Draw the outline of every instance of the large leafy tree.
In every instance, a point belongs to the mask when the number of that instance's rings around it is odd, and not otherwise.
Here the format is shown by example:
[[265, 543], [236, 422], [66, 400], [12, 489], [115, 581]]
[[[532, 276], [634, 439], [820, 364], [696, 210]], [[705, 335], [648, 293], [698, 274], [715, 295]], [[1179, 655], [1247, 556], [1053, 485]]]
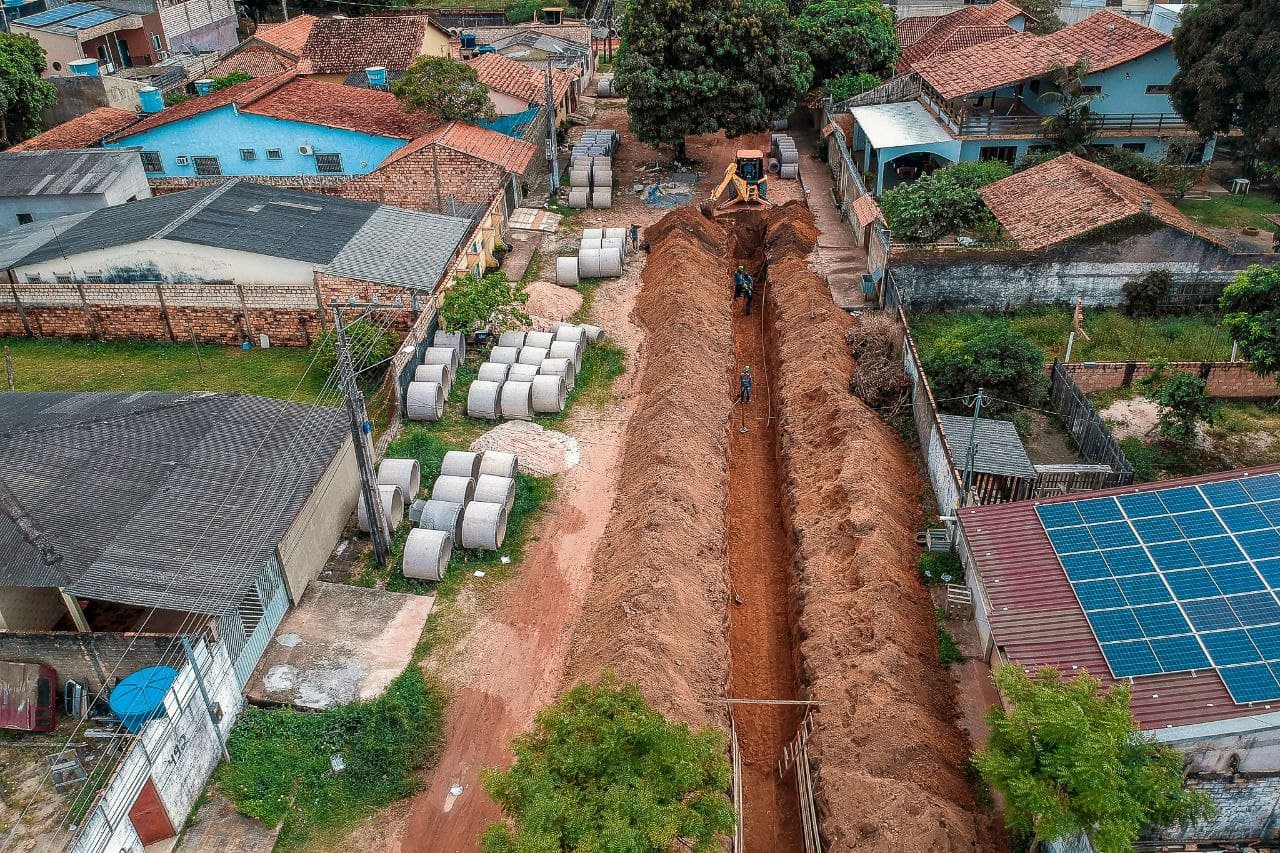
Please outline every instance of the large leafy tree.
[[516, 760], [510, 771], [489, 770], [483, 775], [486, 788], [512, 822], [491, 825], [481, 842], [485, 853], [557, 853], [561, 851], [626, 851], [630, 853], [668, 853], [677, 847], [708, 853], [722, 849], [722, 838], [734, 828], [735, 812], [726, 795], [731, 777], [724, 734], [714, 730], [691, 731], [687, 725], [671, 722], [649, 706], [635, 685], [622, 683], [608, 673], [598, 684], [579, 683], [555, 704], [539, 713], [532, 731], [517, 738], [513, 744]]
[[1235, 280], [1224, 289], [1220, 299], [1220, 307], [1223, 312], [1223, 324], [1244, 355], [1260, 373], [1269, 374], [1280, 372], [1280, 266], [1252, 265], [1240, 273]]
[[529, 297], [522, 282], [510, 282], [504, 272], [497, 271], [478, 278], [472, 272], [460, 277], [445, 291], [439, 311], [440, 321], [447, 330], [469, 333], [486, 328], [503, 331], [528, 322], [531, 318], [522, 310]]
[[1274, 129], [1280, 126], [1280, 5], [1273, 0], [1201, 0], [1185, 8], [1172, 48], [1180, 68], [1172, 80], [1171, 99], [1176, 110], [1204, 137], [1227, 131], [1233, 126], [1241, 126], [1247, 142], [1256, 146]]
[[982, 186], [1008, 176], [1012, 170], [1002, 162], [995, 160], [957, 164], [939, 169], [912, 182], [894, 186], [882, 195], [880, 205], [895, 236], [908, 243], [925, 243], [935, 241], [948, 234], [966, 231], [980, 237], [993, 237], [999, 233], [999, 226], [983, 201], [978, 191]]
[[56, 103], [57, 97], [55, 88], [40, 76], [46, 67], [44, 50], [33, 38], [0, 32], [0, 148], [38, 134], [41, 128], [41, 112]]
[[788, 115], [812, 81], [812, 68], [793, 20], [781, 0], [632, 0], [622, 28], [623, 48], [617, 71], [618, 88], [627, 96], [631, 130], [646, 143], [673, 145], [681, 156], [686, 136], [725, 130], [729, 137], [764, 130], [774, 120]]
[[1044, 355], [1042, 350], [1005, 320], [989, 320], [984, 318], [980, 324], [959, 326], [930, 345], [923, 356], [923, 367], [943, 408], [953, 411], [965, 411], [962, 398], [972, 395], [980, 388], [984, 389], [986, 401], [982, 412], [998, 413], [1008, 408], [1008, 403], [1031, 404], [1037, 401], [1042, 389], [1044, 370]]
[[493, 119], [496, 113], [490, 100], [487, 87], [479, 81], [476, 71], [472, 67], [448, 57], [422, 56], [413, 61], [404, 76], [392, 83], [392, 91], [406, 111], [422, 110], [439, 117], [443, 122], [456, 120], [474, 122]]
[[893, 10], [876, 0], [819, 0], [806, 7], [796, 21], [814, 66], [816, 78], [824, 81], [844, 74], [871, 73], [883, 78], [891, 74], [902, 52], [895, 32]]
[[1003, 665], [993, 677], [1010, 710], [997, 706], [987, 711], [992, 733], [986, 746], [973, 760], [986, 782], [1005, 796], [1007, 822], [1013, 831], [1032, 840], [1033, 850], [1041, 842], [1085, 833], [1099, 853], [1129, 851], [1141, 831], [1148, 826], [1185, 825], [1213, 812], [1207, 795], [1185, 789], [1182, 776], [1183, 758], [1174, 748], [1142, 737], [1129, 710], [1129, 687], [1121, 681], [1103, 691], [1098, 680], [1085, 674], [1067, 680], [1050, 667], [1028, 676], [1019, 666]]

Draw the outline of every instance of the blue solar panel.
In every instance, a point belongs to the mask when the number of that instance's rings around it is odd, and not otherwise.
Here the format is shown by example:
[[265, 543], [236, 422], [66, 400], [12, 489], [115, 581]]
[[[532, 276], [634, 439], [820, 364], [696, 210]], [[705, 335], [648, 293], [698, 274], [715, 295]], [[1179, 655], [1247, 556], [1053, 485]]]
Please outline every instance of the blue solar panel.
[[1212, 668], [1218, 671], [1236, 703], [1280, 700], [1280, 473], [1108, 497], [1046, 504], [1036, 510], [1115, 678]]
[[68, 19], [87, 12], [93, 11], [100, 8], [88, 3], [72, 3], [22, 18], [12, 22], [31, 27], [39, 27]]
[[78, 29], [85, 29], [122, 17], [122, 13], [107, 9], [98, 9], [62, 22], [62, 25]]

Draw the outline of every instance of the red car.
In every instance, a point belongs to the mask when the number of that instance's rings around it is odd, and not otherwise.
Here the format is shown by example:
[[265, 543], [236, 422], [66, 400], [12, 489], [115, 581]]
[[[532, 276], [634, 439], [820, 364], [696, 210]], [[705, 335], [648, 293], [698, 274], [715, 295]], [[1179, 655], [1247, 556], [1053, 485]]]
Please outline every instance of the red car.
[[51, 732], [56, 726], [57, 673], [53, 668], [38, 664], [0, 661], [0, 729], [37, 732]]

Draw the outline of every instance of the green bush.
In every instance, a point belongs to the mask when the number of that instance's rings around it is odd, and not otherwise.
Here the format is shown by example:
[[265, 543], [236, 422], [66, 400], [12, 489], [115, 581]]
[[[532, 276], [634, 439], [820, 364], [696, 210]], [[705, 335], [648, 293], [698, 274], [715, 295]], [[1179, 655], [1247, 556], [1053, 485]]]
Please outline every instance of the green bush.
[[963, 401], [956, 399], [974, 394], [981, 387], [988, 398], [982, 413], [995, 415], [1010, 409], [1009, 403], [1032, 405], [1039, 401], [1045, 381], [1043, 351], [1004, 319], [993, 319], [975, 329], [968, 327], [958, 329], [932, 342], [929, 352], [922, 357], [923, 367], [942, 408], [954, 411], [966, 411]]
[[253, 79], [251, 75], [246, 72], [237, 70], [223, 76], [212, 78], [211, 92], [216, 92]]
[[1171, 272], [1166, 269], [1154, 270], [1139, 278], [1127, 281], [1123, 286], [1125, 314], [1131, 317], [1154, 317], [1160, 313], [1160, 307], [1173, 289], [1174, 283]]
[[521, 308], [529, 300], [523, 282], [513, 284], [507, 280], [505, 273], [498, 271], [478, 279], [471, 272], [459, 278], [445, 292], [439, 311], [439, 318], [444, 328], [467, 333], [486, 328], [500, 332], [530, 321], [529, 317]]
[[945, 583], [958, 583], [962, 581], [963, 575], [963, 569], [959, 558], [956, 553], [951, 551], [943, 552], [926, 551], [920, 555], [917, 561], [917, 567], [923, 581], [927, 585], [933, 585]]
[[505, 6], [504, 11], [507, 22], [515, 24], [533, 21], [542, 8], [543, 4], [540, 0], [517, 0]]
[[853, 72], [839, 75], [827, 81], [826, 86], [828, 94], [837, 102], [844, 101], [877, 87], [883, 81], [876, 75], [869, 72]]
[[[378, 323], [364, 318], [345, 327], [349, 349], [356, 369], [375, 364], [389, 358], [395, 351], [400, 339], [395, 334], [386, 330]], [[322, 376], [332, 375], [337, 365], [337, 358], [334, 332], [330, 330], [312, 344], [316, 368]]]
[[1160, 405], [1159, 429], [1162, 436], [1184, 445], [1193, 445], [1197, 437], [1197, 423], [1211, 424], [1217, 415], [1217, 405], [1206, 393], [1207, 384], [1203, 378], [1184, 371], [1166, 372], [1166, 362], [1153, 362], [1153, 371], [1138, 384], [1150, 398]]
[[1125, 149], [1103, 149], [1097, 151], [1091, 159], [1106, 168], [1147, 184], [1154, 184], [1160, 181], [1163, 173], [1161, 165], [1141, 153]]
[[948, 667], [953, 664], [963, 662], [965, 658], [954, 639], [944, 626], [945, 612], [939, 608], [935, 612], [936, 633], [939, 647], [939, 658], [941, 663]]
[[1040, 165], [1062, 155], [1062, 152], [1055, 150], [1046, 150], [1044, 151], [1029, 151], [1020, 158], [1018, 160], [1014, 168], [1015, 173]]
[[949, 234], [967, 231], [974, 232], [982, 239], [993, 240], [999, 236], [999, 226], [983, 201], [978, 191], [981, 187], [1011, 174], [1011, 169], [999, 160], [957, 164], [940, 169], [913, 182], [895, 186], [884, 193], [879, 202], [894, 235], [909, 243], [923, 243], [934, 242]]

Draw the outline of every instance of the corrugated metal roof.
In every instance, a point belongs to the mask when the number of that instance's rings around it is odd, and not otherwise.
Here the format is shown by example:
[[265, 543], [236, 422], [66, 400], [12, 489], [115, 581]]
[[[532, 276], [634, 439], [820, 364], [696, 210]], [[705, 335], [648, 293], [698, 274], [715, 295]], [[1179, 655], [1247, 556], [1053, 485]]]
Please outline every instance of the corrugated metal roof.
[[343, 411], [238, 394], [139, 393], [2, 393], [0, 399], [0, 476], [62, 559], [60, 566], [47, 566], [8, 516], [0, 516], [0, 584], [30, 586], [64, 585], [75, 595], [133, 605], [218, 615], [238, 602], [278, 543], [347, 436], [347, 420]]
[[66, 149], [64, 150], [0, 152], [0, 196], [66, 195], [103, 193], [136, 162], [141, 169], [138, 151], [95, 149]]
[[[1028, 668], [1053, 665], [1069, 675], [1084, 669], [1107, 685], [1116, 682], [1034, 509], [1039, 505], [1080, 500], [1084, 495], [1069, 496], [959, 509], [957, 516], [989, 603], [988, 616], [995, 642], [1007, 659]], [[1144, 731], [1268, 713], [1272, 707], [1236, 705], [1216, 671], [1202, 670], [1196, 673], [1178, 673], [1127, 679], [1132, 685], [1131, 710]], [[1091, 492], [1088, 497], [1129, 494], [1180, 485], [1214, 482], [1250, 474], [1280, 471], [1280, 464]]]
[[432, 290], [444, 274], [458, 246], [473, 229], [470, 220], [378, 205], [373, 214], [327, 266], [328, 273], [362, 280], [387, 283], [415, 289]]
[[971, 432], [973, 430], [975, 448], [974, 471], [1005, 476], [1034, 479], [1037, 475], [1034, 466], [1029, 458], [1013, 424], [1007, 421], [978, 418], [975, 431], [972, 417], [940, 415], [940, 421], [945, 437], [952, 448], [960, 455], [957, 464], [966, 465]]

